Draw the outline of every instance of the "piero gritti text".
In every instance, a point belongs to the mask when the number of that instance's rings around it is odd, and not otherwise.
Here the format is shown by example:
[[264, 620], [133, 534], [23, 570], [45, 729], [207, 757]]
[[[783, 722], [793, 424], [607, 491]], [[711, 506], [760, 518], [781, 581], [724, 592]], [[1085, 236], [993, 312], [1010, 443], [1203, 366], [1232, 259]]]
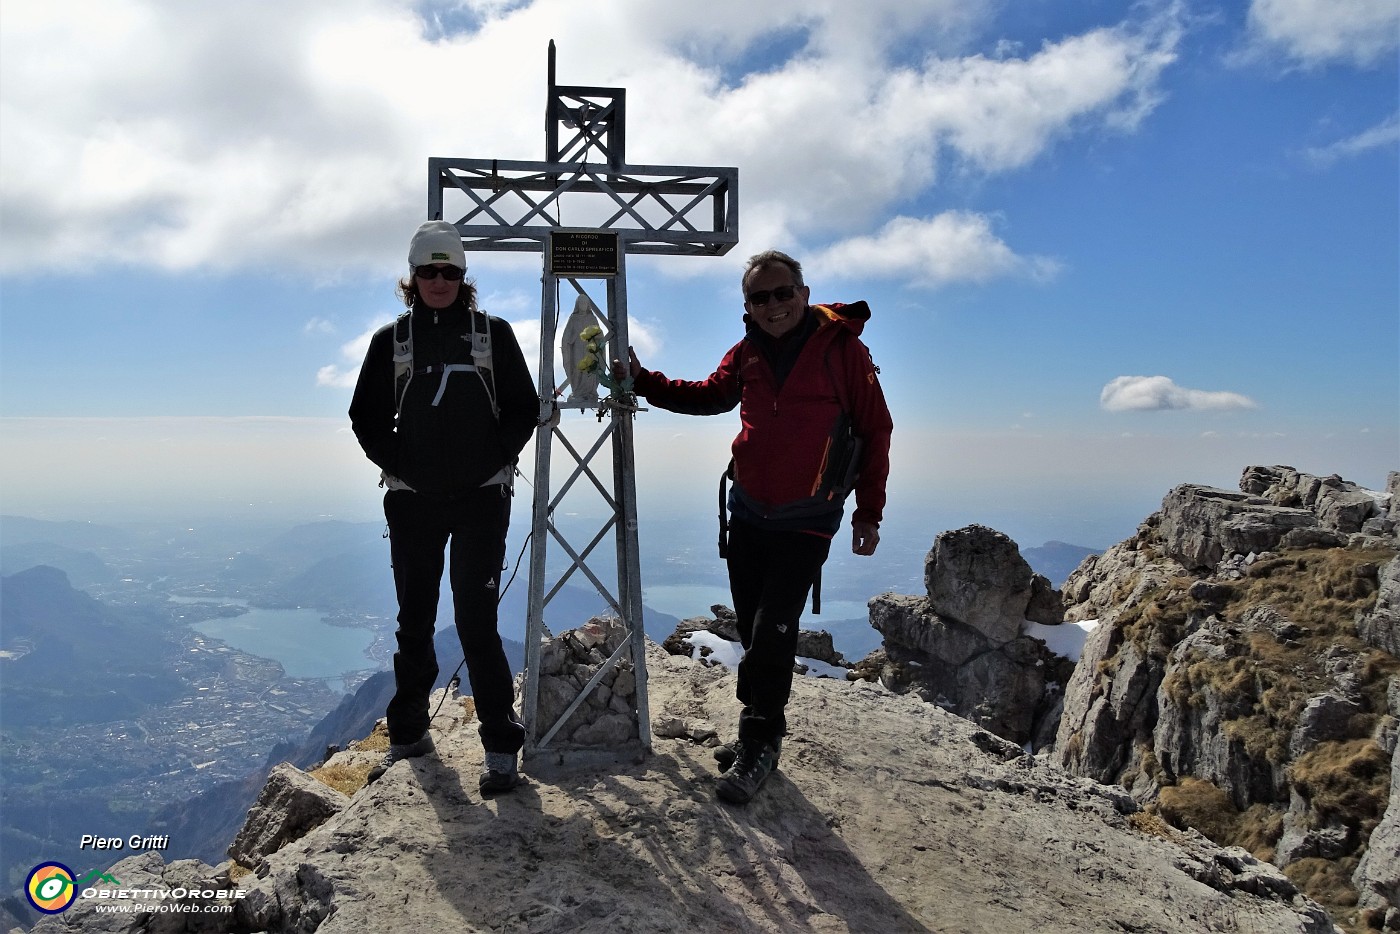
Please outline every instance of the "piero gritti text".
[[147, 835], [134, 834], [127, 837], [106, 837], [84, 834], [80, 838], [79, 850], [117, 850], [128, 849], [140, 851], [157, 850], [166, 850], [169, 846], [169, 835]]

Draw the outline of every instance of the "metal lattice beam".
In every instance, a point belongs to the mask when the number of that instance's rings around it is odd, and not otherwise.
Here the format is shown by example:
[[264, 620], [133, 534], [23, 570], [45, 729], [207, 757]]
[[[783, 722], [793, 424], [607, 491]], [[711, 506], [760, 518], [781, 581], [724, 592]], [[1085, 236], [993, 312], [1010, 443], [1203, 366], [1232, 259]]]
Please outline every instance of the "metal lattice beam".
[[632, 254], [722, 255], [737, 243], [737, 169], [711, 167], [625, 166], [618, 172], [599, 165], [474, 159], [430, 158], [430, 212], [457, 225], [469, 250], [540, 251], [552, 228], [585, 227], [617, 232]]

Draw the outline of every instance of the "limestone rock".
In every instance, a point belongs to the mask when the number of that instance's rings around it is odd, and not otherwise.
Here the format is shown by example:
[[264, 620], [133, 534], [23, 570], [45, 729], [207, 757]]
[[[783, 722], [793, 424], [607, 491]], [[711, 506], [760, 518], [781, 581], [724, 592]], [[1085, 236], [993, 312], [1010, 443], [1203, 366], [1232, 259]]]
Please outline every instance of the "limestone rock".
[[1031, 596], [1033, 573], [1014, 542], [1004, 534], [983, 526], [973, 525], [958, 530], [943, 532], [937, 536], [926, 563], [925, 582], [930, 602], [935, 612], [977, 630], [993, 644], [1000, 645], [1018, 637]]
[[[1371, 834], [1366, 851], [1361, 859], [1352, 878], [1358, 892], [1358, 905], [1365, 909], [1394, 912], [1400, 908], [1400, 744], [1392, 752], [1390, 776], [1390, 796], [1385, 816]], [[1400, 679], [1391, 679], [1391, 715], [1400, 715]]]
[[1184, 484], [1174, 489], [1164, 498], [1159, 532], [1166, 553], [1189, 569], [1211, 570], [1230, 554], [1244, 555], [1274, 550], [1288, 532], [1318, 526], [1319, 519], [1311, 510], [1275, 505], [1259, 497], [1195, 484]]
[[1157, 527], [1161, 521], [1161, 513], [1156, 513], [1145, 522], [1134, 537], [1111, 547], [1102, 554], [1088, 558], [1068, 578], [1062, 591], [1066, 607], [1065, 614], [1067, 620], [1110, 620], [1125, 608], [1139, 605], [1147, 594], [1160, 589], [1174, 578], [1187, 573], [1186, 569], [1170, 557], [1159, 554], [1151, 545], [1157, 541]]
[[926, 597], [883, 593], [869, 602], [870, 623], [884, 638], [883, 658], [876, 664], [861, 665], [855, 677], [876, 677], [891, 690], [918, 694], [1018, 745], [1045, 743], [1053, 735], [1063, 702], [1063, 686], [1074, 663], [1054, 656], [1041, 642], [1021, 634], [1028, 619], [1050, 625], [1063, 623], [1064, 609], [1061, 597], [1043, 576], [1032, 573], [1014, 541], [997, 530], [975, 525], [938, 534], [925, 562]]
[[869, 606], [870, 621], [873, 628], [883, 636], [887, 646], [895, 645], [941, 661], [953, 667], [960, 666], [989, 648], [987, 640], [977, 631], [954, 620], [942, 617], [935, 613], [928, 598], [895, 594], [884, 594], [871, 599]]
[[1379, 573], [1380, 587], [1374, 609], [1357, 620], [1357, 634], [1367, 644], [1400, 657], [1400, 555], [1386, 564]]
[[824, 630], [800, 630], [796, 653], [797, 657], [812, 659], [840, 667], [846, 664], [845, 659], [835, 648], [831, 634]]
[[1294, 790], [1283, 824], [1283, 832], [1275, 848], [1274, 862], [1279, 865], [1288, 865], [1298, 860], [1312, 858], [1332, 860], [1347, 856], [1354, 852], [1358, 843], [1356, 829], [1337, 821], [1328, 821], [1316, 826], [1306, 800]]
[[1343, 735], [1351, 718], [1363, 712], [1362, 706], [1354, 699], [1333, 692], [1329, 692], [1311, 697], [1304, 707], [1290, 740], [1289, 747], [1290, 754], [1295, 759], [1325, 741]]
[[343, 809], [349, 802], [348, 797], [285, 762], [274, 767], [247, 820], [229, 848], [229, 856], [245, 866], [254, 867], [265, 857], [313, 829]]
[[1217, 622], [1207, 623], [1171, 650], [1157, 695], [1157, 722], [1151, 733], [1152, 747], [1167, 784], [1187, 775], [1208, 781], [1225, 790], [1241, 811], [1255, 803], [1287, 800], [1287, 777], [1283, 768], [1260, 749], [1224, 725], [1247, 714], [1245, 697], [1224, 692], [1212, 683], [1191, 684], [1189, 696], [1180, 697], [1172, 689], [1172, 682], [1203, 658], [1229, 658], [1235, 651], [1233, 639]]
[[[1400, 603], [1400, 557], [1382, 559], [1381, 567], [1354, 556], [1356, 548], [1398, 550], [1391, 510], [1399, 480], [1394, 474], [1383, 497], [1336, 477], [1314, 477], [1286, 467], [1250, 467], [1244, 472], [1239, 493], [1191, 484], [1175, 487], [1132, 538], [1083, 563], [1064, 586], [1067, 618], [1100, 620], [1068, 685], [1052, 758], [1072, 773], [1127, 787], [1138, 801], [1200, 807], [1222, 793], [1225, 805], [1213, 807], [1214, 830], [1228, 838], [1245, 839], [1281, 866], [1312, 859], [1302, 873], [1350, 871], [1358, 856], [1367, 855], [1353, 877], [1369, 908], [1394, 910], [1400, 820], [1389, 810], [1376, 831], [1376, 748], [1391, 758], [1400, 742], [1400, 702], [1378, 712], [1376, 678], [1394, 663], [1350, 639], [1352, 630], [1371, 646], [1393, 655], [1400, 646], [1395, 609]], [[1375, 607], [1359, 612], [1353, 607], [1374, 592]], [[1351, 804], [1339, 805], [1337, 787], [1346, 788]], [[1163, 789], [1180, 785], [1169, 801]], [[1330, 557], [1316, 551], [1351, 551]]]
[[[540, 675], [538, 684], [537, 719], [542, 726], [541, 739], [558, 727], [548, 744], [551, 749], [582, 748], [617, 750], [640, 742], [635, 670], [626, 651], [611, 667], [606, 663], [625, 643], [629, 634], [617, 617], [594, 617], [578, 628], [564, 632], [541, 646]], [[600, 679], [571, 713], [568, 709], [601, 671]]]
[[1385, 497], [1378, 497], [1366, 490], [1335, 475], [1319, 478], [1285, 466], [1266, 467], [1252, 466], [1245, 469], [1240, 485], [1243, 492], [1262, 497], [1280, 506], [1299, 507], [1313, 512], [1324, 528], [1343, 534], [1360, 532], [1368, 520], [1386, 515]]
[[1060, 625], [1065, 619], [1065, 608], [1061, 593], [1057, 591], [1045, 576], [1037, 573], [1033, 575], [1031, 583], [1031, 593], [1024, 617], [1029, 621], [1046, 625]]
[[[1163, 674], [1132, 644], [1122, 645], [1122, 631], [1102, 622], [1088, 636], [1080, 660], [1067, 684], [1053, 756], [1068, 772], [1112, 784], [1129, 765], [1136, 752], [1135, 742], [1151, 729], [1156, 713], [1156, 692]], [[1111, 677], [1105, 677], [1105, 666], [1112, 658], [1117, 664]]]
[[1067, 679], [1073, 663], [1056, 657], [1039, 641], [1024, 636], [1000, 646], [992, 646], [974, 629], [931, 613], [926, 599], [888, 594], [871, 601], [871, 622], [885, 637], [882, 660], [872, 666], [858, 666], [857, 677], [877, 677], [882, 684], [899, 693], [912, 692], [1019, 745], [1034, 744], [1038, 736], [1042, 743], [1054, 732], [1053, 717], [1058, 717], [1063, 699], [1062, 682]]

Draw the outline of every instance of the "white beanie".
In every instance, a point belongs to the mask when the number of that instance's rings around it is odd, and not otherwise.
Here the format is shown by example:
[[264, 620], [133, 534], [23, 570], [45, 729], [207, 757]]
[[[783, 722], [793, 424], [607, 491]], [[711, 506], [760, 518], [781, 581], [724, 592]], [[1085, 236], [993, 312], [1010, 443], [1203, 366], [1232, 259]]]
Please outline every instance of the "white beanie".
[[410, 244], [408, 262], [411, 267], [445, 263], [453, 265], [464, 270], [467, 268], [464, 248], [459, 232], [451, 223], [440, 220], [424, 222], [414, 234]]

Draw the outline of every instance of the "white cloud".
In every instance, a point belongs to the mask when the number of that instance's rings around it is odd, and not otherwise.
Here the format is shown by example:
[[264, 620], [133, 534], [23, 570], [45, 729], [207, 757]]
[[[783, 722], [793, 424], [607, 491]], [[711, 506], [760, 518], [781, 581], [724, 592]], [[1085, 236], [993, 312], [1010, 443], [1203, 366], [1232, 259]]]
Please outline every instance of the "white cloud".
[[1112, 412], [1177, 410], [1232, 410], [1257, 408], [1257, 403], [1246, 396], [1233, 392], [1190, 389], [1178, 386], [1167, 376], [1120, 376], [1110, 381], [1101, 392], [1100, 404], [1103, 409]]
[[514, 320], [509, 322], [533, 377], [537, 380], [541, 331], [539, 319]]
[[[99, 263], [190, 269], [310, 270], [323, 277], [400, 267], [405, 238], [425, 212], [425, 160], [438, 155], [534, 160], [543, 156], [541, 75], [548, 39], [558, 37], [560, 82], [628, 88], [628, 160], [633, 163], [740, 166], [746, 242], [819, 249], [832, 238], [860, 235], [933, 187], [945, 158], [975, 173], [1018, 171], [1069, 134], [1106, 126], [1132, 129], [1156, 104], [1179, 37], [1172, 15], [1071, 35], [1019, 57], [988, 57], [974, 51], [996, 3], [811, 0], [641, 5], [620, 0], [451, 3], [368, 0], [193, 4], [168, 0], [10, 0], [0, 43], [0, 204], [0, 272], [25, 274], [79, 251]], [[791, 40], [789, 52], [772, 53], [774, 38]]]
[[320, 367], [316, 376], [316, 385], [321, 387], [338, 388], [353, 388], [358, 378], [359, 369], [374, 333], [387, 322], [380, 321], [371, 325], [351, 340], [340, 346], [340, 362]]
[[1306, 156], [1316, 164], [1325, 166], [1381, 148], [1393, 149], [1400, 140], [1400, 115], [1392, 115], [1383, 122], [1360, 133], [1325, 146], [1306, 149]]
[[874, 235], [851, 238], [833, 245], [815, 255], [809, 264], [816, 274], [832, 277], [866, 276], [903, 278], [917, 285], [936, 286], [954, 282], [981, 282], [1011, 274], [1043, 279], [1055, 275], [1059, 265], [1046, 257], [1020, 257], [993, 233], [988, 217], [966, 212], [947, 212], [928, 219], [895, 217]]
[[1259, 48], [1276, 49], [1305, 66], [1319, 66], [1336, 62], [1365, 66], [1386, 63], [1400, 42], [1400, 6], [1393, 0], [1252, 0], [1247, 19], [1251, 41]]

